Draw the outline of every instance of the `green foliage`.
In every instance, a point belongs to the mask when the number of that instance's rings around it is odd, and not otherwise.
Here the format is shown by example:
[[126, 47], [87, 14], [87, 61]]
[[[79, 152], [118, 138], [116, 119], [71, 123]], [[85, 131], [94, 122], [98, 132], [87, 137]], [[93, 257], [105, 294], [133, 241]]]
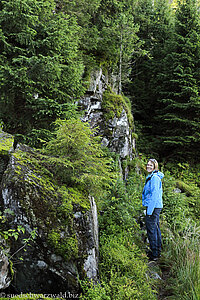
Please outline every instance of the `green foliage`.
[[97, 12], [101, 2], [100, 0], [88, 0], [90, 1], [82, 0], [78, 0], [74, 1], [68, 0], [61, 0], [63, 1], [59, 1], [58, 9], [71, 16], [76, 17], [80, 30], [80, 36], [81, 42], [80, 40], [81, 50], [82, 50], [84, 55], [84, 59], [87, 60], [87, 56], [89, 57], [91, 52], [92, 52], [96, 50], [99, 39], [99, 33], [96, 22]]
[[10, 209], [6, 209], [3, 214], [0, 212], [1, 229], [0, 234], [1, 238], [2, 238], [6, 241], [11, 238], [14, 237], [16, 241], [18, 239], [20, 232], [24, 233], [25, 231], [25, 229], [20, 225], [16, 228], [18, 229], [6, 229], [2, 227], [4, 227], [7, 220], [7, 216], [9, 215], [13, 215], [14, 214]]
[[[169, 270], [169, 277], [166, 279], [165, 286], [166, 291], [170, 291], [170, 297], [173, 299], [199, 299], [200, 296], [199, 283], [200, 278], [199, 267], [200, 262], [199, 257], [199, 251], [200, 247], [199, 242], [199, 235], [200, 231], [199, 226], [199, 188], [196, 183], [198, 183], [197, 170], [186, 162], [182, 163], [168, 162], [167, 167], [172, 172], [170, 175], [169, 171], [165, 171], [165, 176], [163, 180], [164, 196], [164, 208], [162, 212], [161, 223], [161, 230], [163, 238], [163, 250], [161, 263], [163, 267]], [[180, 189], [178, 193], [176, 192], [177, 186]]]
[[4, 133], [0, 128], [0, 155], [7, 155], [12, 151], [14, 142], [14, 138], [13, 136], [6, 133]]
[[5, 230], [4, 231], [0, 233], [3, 238], [3, 239], [7, 240], [13, 237], [14, 237], [15, 240], [17, 240], [21, 232], [24, 233], [25, 231], [25, 230], [22, 226], [18, 226], [16, 230], [15, 229], [11, 229]]
[[[159, 153], [160, 157], [167, 156], [190, 158], [194, 158], [198, 155], [196, 150], [199, 146], [199, 70], [199, 39], [200, 35], [199, 26], [199, 14], [198, 3], [195, 1], [179, 1], [176, 10], [172, 10], [170, 3], [162, 0], [157, 2], [150, 8], [150, 1], [139, 1], [135, 10], [140, 12], [135, 20], [141, 24], [139, 34], [145, 38], [145, 49], [149, 51], [149, 57], [144, 57], [135, 62], [132, 72], [132, 84], [128, 86], [127, 91], [132, 97], [133, 109], [136, 122], [137, 120], [141, 126], [140, 134], [144, 137], [137, 143], [141, 151], [149, 152], [152, 151]], [[144, 5], [148, 6], [144, 14], [142, 11]]]
[[134, 231], [139, 228], [134, 218], [136, 217], [141, 209], [141, 185], [139, 181], [137, 176], [133, 176], [129, 178], [127, 187], [120, 177], [111, 188], [105, 200], [99, 203], [99, 208], [101, 211], [101, 215], [99, 219], [100, 227], [107, 235], [111, 234], [114, 232], [118, 233], [124, 230], [132, 230]]
[[[169, 161], [166, 165], [166, 168], [170, 169], [171, 175], [173, 178], [173, 180], [171, 176], [172, 184], [171, 182], [172, 189], [178, 188], [181, 192], [182, 193], [178, 195], [178, 198], [184, 206], [187, 207], [188, 212], [185, 214], [188, 214], [192, 216], [197, 222], [199, 221], [200, 205], [199, 197], [200, 193], [199, 182], [199, 167], [197, 163], [197, 165], [193, 165], [185, 162], [183, 163], [175, 163], [177, 162], [170, 163]], [[167, 190], [169, 191], [170, 186], [167, 182], [168, 187]], [[173, 200], [173, 202], [177, 203], [177, 201]], [[167, 197], [168, 197], [168, 192], [166, 193]], [[163, 182], [166, 182], [165, 178]]]
[[118, 1], [112, 0], [114, 1], [101, 1], [101, 5], [99, 8], [98, 23], [99, 23], [101, 43], [99, 43], [98, 49], [103, 57], [104, 57], [109, 64], [112, 70], [118, 75], [117, 80], [117, 87], [120, 94], [122, 89], [121, 85], [128, 81], [131, 69], [130, 67], [130, 63], [133, 53], [138, 55], [142, 55], [142, 48], [141, 50], [142, 41], [138, 38], [137, 34], [139, 30], [139, 26], [135, 23], [134, 18], [132, 13], [134, 5], [132, 1], [123, 1], [125, 0]]
[[157, 75], [163, 67], [163, 59], [166, 52], [165, 48], [173, 32], [173, 20], [169, 2], [164, 0], [161, 0], [154, 2], [147, 0], [137, 1], [133, 11], [136, 23], [140, 25], [140, 29], [138, 33], [139, 36], [144, 42], [143, 48], [148, 51], [148, 55], [143, 56], [136, 59], [133, 56], [133, 65], [131, 75], [131, 81], [126, 89], [126, 93], [130, 96], [132, 103], [136, 128], [136, 130], [139, 134], [139, 139], [137, 145], [139, 151], [148, 154], [154, 152], [158, 152], [158, 147], [157, 143], [160, 124], [154, 119], [157, 115], [157, 110], [160, 105], [157, 100], [158, 96], [158, 90], [160, 90], [160, 83], [158, 80]]
[[169, 231], [167, 237], [166, 236], [165, 254], [170, 265], [171, 269], [170, 274], [170, 278], [167, 280], [168, 288], [169, 289], [173, 290], [174, 299], [183, 299], [187, 300], [192, 299], [199, 299], [200, 295], [200, 257], [199, 253], [200, 245], [199, 243], [200, 239], [200, 229], [196, 224], [189, 219], [185, 221], [185, 227], [180, 233], [179, 228], [175, 227], [173, 232]]
[[110, 289], [109, 285], [101, 281], [101, 283], [96, 283], [84, 281], [80, 281], [82, 290], [83, 288], [83, 293], [81, 294], [80, 299], [89, 300], [110, 300], [112, 299], [110, 295]]
[[91, 193], [96, 194], [101, 193], [101, 187], [108, 188], [114, 174], [111, 173], [111, 159], [105, 156], [105, 154], [100, 144], [100, 139], [98, 136], [94, 136], [94, 132], [90, 128], [88, 124], [85, 124], [78, 119], [72, 119], [70, 120], [59, 120], [55, 123], [57, 124], [56, 137], [47, 143], [45, 153], [50, 155], [49, 159], [54, 168], [53, 172], [60, 181], [68, 185], [79, 185]]
[[79, 38], [79, 27], [74, 17], [70, 17], [61, 13], [55, 12], [56, 5], [54, 1], [22, 0], [13, 1], [1, 1], [0, 22], [0, 38], [1, 60], [0, 74], [1, 82], [0, 89], [1, 93], [0, 110], [0, 117], [3, 121], [5, 125], [5, 130], [9, 131], [13, 133], [26, 134], [37, 137], [34, 130], [41, 131], [41, 136], [49, 131], [51, 123], [57, 118], [65, 115], [67, 102], [73, 102], [76, 97], [82, 94], [81, 78], [83, 70], [83, 66], [81, 60], [78, 50]]
[[[191, 153], [194, 158], [195, 156], [196, 148], [199, 144], [199, 87], [199, 66], [200, 44], [200, 33], [199, 14], [196, 1], [195, 0], [179, 2], [175, 15], [175, 22], [174, 35], [164, 61], [165, 68], [159, 78], [162, 80], [159, 98], [161, 105], [158, 113], [163, 133], [161, 133], [161, 142], [164, 142], [166, 149], [174, 149], [179, 156], [188, 157]], [[184, 145], [184, 152], [183, 154], [182, 147]]]
[[109, 285], [111, 292], [110, 294], [112, 298], [119, 299], [124, 299], [128, 298], [133, 299], [156, 299], [150, 286], [150, 280], [146, 280], [146, 275], [147, 267], [144, 258], [142, 258], [142, 254], [138, 247], [134, 243], [131, 234], [122, 233], [119, 235], [101, 236], [100, 243], [101, 243], [100, 254], [101, 260], [100, 265], [100, 269], [101, 275], [104, 281], [106, 281]]
[[185, 224], [185, 220], [191, 213], [189, 202], [189, 200], [185, 193], [181, 192], [181, 190], [177, 190], [176, 180], [172, 177], [168, 171], [165, 171], [165, 176], [163, 180], [163, 188], [164, 192], [163, 197], [164, 208], [163, 209], [163, 213], [168, 223], [168, 226], [174, 226], [182, 228], [184, 228]]

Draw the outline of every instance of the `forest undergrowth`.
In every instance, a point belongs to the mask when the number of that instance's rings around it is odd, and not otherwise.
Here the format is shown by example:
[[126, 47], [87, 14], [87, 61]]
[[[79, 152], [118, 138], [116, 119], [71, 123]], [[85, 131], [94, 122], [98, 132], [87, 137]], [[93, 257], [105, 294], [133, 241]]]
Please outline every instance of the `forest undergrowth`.
[[[200, 42], [199, 1], [137, 0], [139, 1], [115, 0], [106, 1], [70, 0], [8, 0], [0, 2], [0, 46], [1, 52], [0, 79], [0, 128], [15, 136], [15, 143], [19, 142], [41, 148], [50, 141], [48, 152], [51, 152], [55, 135], [56, 120], [79, 118], [75, 104], [85, 93], [89, 87], [93, 73], [100, 69], [111, 86], [114, 79], [114, 87], [119, 94], [128, 96], [131, 106], [127, 112], [130, 116], [133, 112], [135, 133], [131, 137], [139, 137], [137, 150], [157, 158], [162, 157], [163, 161], [160, 166], [165, 175], [163, 181], [164, 197], [164, 208], [161, 215], [161, 224], [163, 240], [163, 248], [161, 260], [151, 272], [146, 254], [147, 245], [141, 196], [145, 180], [145, 166], [147, 158], [142, 155], [128, 162], [129, 174], [128, 180], [124, 182], [120, 177], [112, 183], [106, 194], [103, 189], [99, 189], [105, 178], [106, 189], [111, 174], [105, 170], [110, 163], [102, 164], [103, 155], [99, 149], [99, 160], [93, 159], [90, 154], [95, 154], [95, 147], [90, 135], [89, 141], [78, 139], [83, 124], [70, 121], [68, 124], [75, 139], [68, 144], [75, 147], [72, 161], [63, 155], [61, 147], [61, 156], [55, 158], [58, 169], [61, 162], [65, 164], [65, 169], [58, 170], [65, 179], [83, 185], [99, 195], [103, 191], [100, 199], [94, 198], [98, 203], [100, 243], [99, 272], [100, 283], [96, 285], [81, 282], [83, 292], [82, 299], [139, 299], [200, 299], [200, 257], [199, 233], [200, 197], [199, 166], [196, 162], [199, 154], [200, 130], [199, 114], [200, 98], [200, 78], [199, 74]], [[111, 118], [118, 114], [104, 95], [106, 116]], [[71, 178], [70, 165], [75, 171], [75, 177]], [[163, 280], [154, 279], [154, 273], [158, 274]], [[98, 179], [102, 169], [105, 176]], [[83, 146], [93, 145], [85, 150]], [[82, 136], [88, 138], [87, 134]]]
[[186, 182], [188, 187], [195, 190], [195, 193], [199, 193], [199, 189], [195, 170], [191, 171], [185, 169], [184, 176], [180, 169], [186, 167], [179, 164], [175, 169], [179, 177], [175, 178], [174, 173], [167, 170], [166, 166], [161, 166], [161, 170], [166, 174], [163, 181], [164, 197], [164, 208], [161, 215], [161, 228], [163, 243], [162, 256], [158, 262], [149, 263], [146, 254], [148, 246], [144, 222], [144, 213], [141, 204], [141, 196], [145, 175], [145, 159], [139, 159], [141, 174], [131, 172], [128, 180], [125, 184], [120, 178], [113, 186], [108, 197], [99, 204], [100, 240], [100, 278], [101, 284], [94, 286], [83, 285], [83, 294], [82, 299], [172, 299], [193, 299], [197, 300], [200, 299], [200, 230], [198, 214], [194, 206], [194, 200], [192, 194], [188, 194], [187, 190], [181, 190], [177, 188], [177, 181], [185, 186]]

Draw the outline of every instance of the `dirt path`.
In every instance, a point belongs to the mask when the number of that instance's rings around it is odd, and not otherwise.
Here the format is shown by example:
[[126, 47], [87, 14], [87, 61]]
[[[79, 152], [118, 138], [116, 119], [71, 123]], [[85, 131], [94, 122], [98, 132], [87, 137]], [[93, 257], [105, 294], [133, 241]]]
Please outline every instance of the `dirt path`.
[[151, 276], [155, 279], [158, 280], [158, 294], [157, 299], [159, 300], [163, 300], [176, 299], [174, 298], [173, 297], [173, 292], [170, 287], [168, 283], [168, 279], [170, 278], [170, 266], [166, 266], [161, 262], [149, 262], [148, 265]]
[[170, 277], [170, 266], [165, 266], [160, 263], [159, 266], [159, 267], [161, 271], [161, 277], [162, 279], [159, 287], [158, 294], [158, 299], [160, 300], [164, 300], [173, 299], [173, 292], [169, 285], [168, 284], [168, 280]]

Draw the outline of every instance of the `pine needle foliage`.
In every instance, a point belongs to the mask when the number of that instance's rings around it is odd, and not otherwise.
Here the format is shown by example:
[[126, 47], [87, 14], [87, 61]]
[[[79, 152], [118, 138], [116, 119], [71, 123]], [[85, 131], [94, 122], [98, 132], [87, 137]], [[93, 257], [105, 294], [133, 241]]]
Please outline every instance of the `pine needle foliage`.
[[[157, 112], [158, 113], [157, 120], [159, 120], [160, 126], [160, 133], [161, 137], [160, 142], [166, 151], [173, 150], [178, 151], [179, 155], [186, 156], [190, 153], [196, 153], [195, 149], [199, 146], [200, 138], [199, 132], [200, 132], [199, 118], [200, 98], [199, 84], [200, 80], [199, 71], [200, 66], [199, 62], [200, 54], [200, 30], [199, 15], [196, 1], [193, 0], [179, 2], [175, 15], [175, 21], [174, 34], [168, 48], [168, 53], [163, 61], [164, 61], [164, 67], [163, 72], [159, 74], [160, 81], [159, 96], [160, 107]], [[184, 146], [184, 154], [183, 152], [182, 146]]]
[[83, 92], [81, 81], [83, 66], [81, 61], [81, 57], [78, 52], [79, 38], [79, 28], [75, 18], [60, 13], [56, 11], [56, 3], [52, 0], [46, 1], [32, 0], [0, 1], [0, 92], [1, 96], [0, 101], [0, 117], [5, 125], [5, 130], [13, 134], [18, 134], [34, 136], [41, 130], [41, 136], [51, 129], [51, 123], [61, 116], [63, 117], [67, 109], [67, 103], [71, 102]]
[[104, 190], [108, 188], [115, 176], [112, 170], [112, 160], [107, 157], [100, 143], [100, 137], [94, 135], [94, 132], [87, 123], [83, 123], [80, 119], [72, 119], [68, 120], [57, 120], [56, 123], [57, 129], [55, 133], [56, 137], [47, 143], [45, 151], [50, 157], [49, 159], [55, 171], [53, 171], [58, 179], [64, 184], [71, 186], [78, 185], [81, 189], [85, 189], [90, 193], [98, 197]]

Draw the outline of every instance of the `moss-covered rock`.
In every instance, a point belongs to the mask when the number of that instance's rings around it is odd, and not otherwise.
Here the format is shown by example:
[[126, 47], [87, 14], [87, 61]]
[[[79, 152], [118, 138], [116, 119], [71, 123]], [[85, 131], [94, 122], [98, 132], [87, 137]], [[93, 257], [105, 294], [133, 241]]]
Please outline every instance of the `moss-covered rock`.
[[108, 89], [103, 93], [102, 104], [102, 108], [104, 112], [104, 117], [107, 122], [115, 118], [120, 118], [121, 114], [122, 114], [123, 110], [125, 110], [128, 118], [129, 125], [133, 130], [133, 117], [131, 111], [131, 104], [128, 98], [118, 94], [114, 93], [112, 90]]
[[115, 117], [119, 118], [121, 114], [123, 109], [123, 105], [124, 101], [122, 95], [118, 95], [114, 93], [111, 91], [106, 91], [103, 95], [102, 104], [102, 108], [104, 112], [104, 117], [108, 122], [111, 118], [112, 119]]
[[14, 137], [13, 136], [9, 134], [4, 132], [0, 129], [0, 155], [6, 155], [10, 154], [13, 150], [14, 141]]
[[13, 151], [14, 139], [15, 138], [11, 135], [2, 131], [0, 127], [0, 181], [1, 181], [2, 176], [8, 163], [10, 153]]
[[[1, 186], [1, 191], [4, 209], [10, 208], [14, 213], [14, 217], [9, 220], [9, 226], [16, 227], [20, 224], [26, 229], [26, 233], [20, 236], [17, 241], [12, 241], [11, 252], [15, 253], [15, 261], [23, 260], [23, 264], [14, 264], [15, 276], [14, 289], [24, 292], [65, 292], [67, 291], [77, 293], [79, 289], [78, 277], [83, 277], [87, 275], [85, 264], [92, 251], [96, 251], [96, 242], [94, 236], [93, 219], [89, 196], [85, 191], [72, 187], [63, 186], [55, 177], [52, 171], [53, 169], [49, 157], [42, 154], [24, 145], [18, 145], [16, 149], [12, 154], [8, 165], [3, 175]], [[31, 241], [31, 247], [28, 247], [26, 252], [18, 253], [18, 249], [23, 248], [24, 239], [28, 240], [34, 227], [36, 228], [37, 238], [33, 244]], [[93, 279], [96, 280], [97, 276], [97, 264], [89, 267], [95, 269]]]

